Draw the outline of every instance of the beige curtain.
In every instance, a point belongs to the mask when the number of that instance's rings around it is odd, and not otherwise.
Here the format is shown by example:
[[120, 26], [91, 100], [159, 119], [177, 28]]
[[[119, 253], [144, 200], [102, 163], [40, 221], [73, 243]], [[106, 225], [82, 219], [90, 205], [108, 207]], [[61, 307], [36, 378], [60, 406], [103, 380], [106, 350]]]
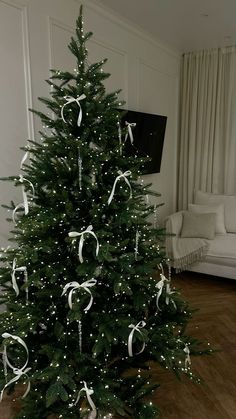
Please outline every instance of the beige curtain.
[[185, 54], [182, 60], [180, 98], [179, 164], [178, 183], [178, 209], [186, 209], [188, 203], [192, 202], [194, 189], [199, 189], [203, 191], [217, 193], [236, 194], [236, 120], [236, 70], [236, 47], [229, 47], [220, 49], [203, 51]]

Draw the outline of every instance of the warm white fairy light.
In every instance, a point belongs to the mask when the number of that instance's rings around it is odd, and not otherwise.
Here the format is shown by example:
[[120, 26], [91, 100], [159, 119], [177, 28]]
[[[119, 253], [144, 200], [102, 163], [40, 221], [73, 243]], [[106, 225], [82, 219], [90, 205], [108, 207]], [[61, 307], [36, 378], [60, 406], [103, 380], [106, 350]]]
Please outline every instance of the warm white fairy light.
[[[122, 288], [122, 281], [126, 281], [128, 284], [134, 281], [136, 285], [139, 285], [143, 279], [143, 275], [133, 274], [129, 274], [133, 268], [133, 260], [128, 255], [128, 251], [134, 242], [130, 239], [127, 244], [123, 244], [123, 233], [129, 235], [130, 231], [130, 224], [127, 228], [124, 222], [122, 234], [116, 237], [112, 240], [107, 239], [105, 235], [101, 246], [106, 245], [114, 245], [115, 241], [116, 251], [122, 252], [126, 258], [126, 269], [120, 268], [120, 271], [124, 273], [124, 275], [120, 274], [121, 282], [117, 283]], [[96, 199], [92, 198], [89, 202], [91, 205], [94, 212], [93, 217], [97, 220], [97, 224], [103, 220], [103, 228], [112, 228], [113, 222], [118, 226], [119, 224], [119, 211], [115, 214], [113, 214], [114, 219], [109, 218], [106, 212], [106, 205], [102, 204], [103, 194], [96, 195]], [[33, 262], [32, 267], [32, 272], [36, 275], [38, 267], [43, 268], [45, 265], [50, 271], [50, 278], [59, 278], [58, 273], [52, 271], [59, 268], [56, 266], [59, 265], [61, 261], [56, 262], [49, 260], [44, 262], [39, 260], [36, 270]], [[153, 239], [145, 232], [146, 226], [141, 227], [142, 233], [143, 247], [148, 249], [146, 251], [142, 250], [142, 257], [149, 257], [149, 250], [154, 251], [156, 248], [153, 243]], [[112, 269], [117, 266], [115, 261], [114, 266], [108, 268], [105, 263], [104, 270], [107, 276], [100, 279], [99, 284], [101, 287], [101, 291], [108, 288], [113, 289], [112, 280]], [[87, 154], [87, 144], [83, 142], [81, 145], [83, 153], [83, 159], [85, 149], [85, 156], [92, 160], [97, 156], [104, 157], [104, 162], [110, 161], [114, 157], [112, 156], [113, 150], [107, 152], [108, 158], [103, 156], [103, 153], [97, 153], [97, 155], [93, 152]], [[64, 230], [64, 234], [68, 231], [67, 229], [63, 230], [63, 226], [66, 226], [67, 222], [67, 215], [66, 212], [53, 218], [53, 227], [55, 232], [58, 225], [61, 229], [61, 234]], [[120, 324], [121, 320], [118, 316], [120, 312], [120, 307], [125, 308], [123, 301], [125, 295], [125, 291], [123, 291], [119, 296], [119, 308], [114, 308], [114, 310], [100, 310], [104, 314], [116, 312], [118, 317], [114, 320]], [[132, 205], [129, 206], [132, 208], [127, 208], [127, 215], [130, 210], [129, 221], [131, 220], [132, 231], [134, 231], [134, 233], [140, 219], [140, 213], [134, 213]], [[57, 197], [59, 194], [58, 188], [62, 191], [67, 193], [68, 185], [64, 185], [62, 181], [58, 180], [56, 186], [54, 185], [48, 189], [49, 193]], [[73, 322], [66, 318], [66, 323], [71, 330], [61, 333], [63, 334], [62, 338], [64, 343], [66, 341], [66, 337], [74, 337]], [[96, 322], [96, 326], [93, 325], [94, 331], [88, 334], [92, 341], [98, 343], [99, 339], [95, 338], [97, 336], [95, 330], [99, 329], [99, 322]], [[45, 317], [48, 322], [52, 321], [52, 316], [56, 316], [56, 307], [52, 306]], [[66, 254], [65, 258], [67, 265], [61, 269], [61, 273], [66, 276], [69, 266], [70, 256]], [[113, 336], [113, 343], [125, 345], [126, 341], [115, 336]], [[34, 228], [35, 231], [44, 226], [44, 220], [40, 220], [40, 216]], [[102, 182], [101, 168], [105, 165], [102, 163], [98, 169], [98, 182]], [[148, 296], [147, 297], [146, 303], [140, 303], [140, 307], [142, 311], [147, 307], [150, 300]], [[98, 139], [102, 142], [102, 138], [99, 133], [99, 127], [92, 133]], [[86, 193], [90, 192], [91, 185], [83, 184], [84, 191], [86, 198]], [[58, 211], [61, 205], [66, 206], [67, 202], [66, 199], [60, 201], [60, 203], [55, 205]], [[70, 159], [71, 166], [68, 167], [68, 171], [72, 171], [76, 164], [73, 158]], [[51, 242], [57, 247], [60, 246], [61, 240], [55, 239]], [[78, 207], [84, 205], [86, 201], [82, 196], [78, 203]], [[34, 249], [38, 251], [43, 250], [43, 245], [38, 246], [36, 242]], [[79, 208], [75, 210], [76, 217], [81, 217], [81, 210]], [[41, 281], [45, 283], [47, 279], [43, 272], [40, 278]], [[145, 288], [149, 290], [149, 295], [153, 289], [149, 283]], [[117, 197], [116, 205], [122, 205], [122, 200]], [[112, 413], [105, 413], [103, 418], [112, 417]], [[103, 175], [108, 176], [111, 174], [107, 169]], [[120, 190], [122, 192], [126, 191], [126, 188], [121, 185]], [[108, 354], [104, 354], [104, 359], [108, 361], [109, 357]], [[96, 165], [91, 164], [92, 171], [96, 169]], [[114, 294], [110, 301], [117, 301]], [[68, 352], [66, 352], [62, 359], [67, 359]], [[155, 328], [155, 324], [149, 328], [151, 332]], [[56, 363], [53, 367], [59, 368], [60, 364]], [[71, 401], [73, 396], [75, 402], [75, 395], [69, 395]], [[100, 335], [104, 340], [105, 338], [104, 332]], [[100, 373], [106, 374], [106, 371], [102, 369]], [[152, 276], [146, 278], [151, 281], [153, 280]], [[51, 295], [50, 298], [54, 301], [55, 296]], [[101, 118], [102, 120], [102, 115], [97, 118], [98, 119], [97, 124]], [[71, 134], [68, 136], [75, 141], [75, 140]], [[46, 287], [50, 284], [50, 280], [47, 281]], [[74, 73], [78, 73], [78, 69], [74, 69]], [[87, 271], [84, 275], [85, 279], [88, 275]], [[141, 377], [141, 369], [137, 377]], [[104, 283], [109, 278], [110, 283]], [[26, 317], [30, 319], [30, 314], [28, 313]], [[129, 312], [126, 317], [132, 317]], [[45, 212], [44, 216], [46, 217], [49, 213]], [[163, 362], [167, 360], [163, 355]], [[57, 380], [60, 381], [60, 375], [58, 375]], [[65, 350], [67, 351], [68, 347], [66, 343]], [[71, 152], [74, 150], [69, 148], [67, 149]], [[39, 244], [42, 240], [37, 238]], [[54, 279], [53, 286], [57, 283]], [[123, 361], [128, 357], [122, 357]], [[93, 355], [97, 356], [96, 350]], [[85, 116], [89, 116], [88, 111]], [[44, 128], [49, 128], [46, 124]], [[47, 174], [43, 170], [42, 174]], [[79, 376], [79, 371], [75, 374]], [[106, 271], [110, 270], [109, 275]], [[93, 367], [96, 371], [97, 366]], [[32, 331], [33, 324], [30, 328]], [[83, 61], [79, 64], [83, 65]], [[58, 76], [62, 73], [58, 72]], [[106, 106], [110, 106], [109, 102]], [[45, 149], [49, 144], [45, 145]], [[67, 342], [71, 342], [69, 338]], [[42, 380], [46, 380], [44, 376]], [[109, 388], [109, 386], [105, 386], [105, 388]], [[63, 415], [59, 415], [59, 417], [63, 417]], [[101, 185], [97, 184], [98, 188]], [[150, 406], [153, 404], [150, 401]], [[46, 149], [42, 151], [45, 153]], [[174, 360], [176, 358], [170, 357]], [[72, 192], [71, 188], [69, 192]], [[32, 233], [31, 240], [33, 237]], [[106, 140], [106, 135], [104, 137]], [[141, 212], [141, 207], [139, 206]], [[45, 287], [45, 285], [41, 288]], [[162, 334], [160, 334], [161, 338]]]

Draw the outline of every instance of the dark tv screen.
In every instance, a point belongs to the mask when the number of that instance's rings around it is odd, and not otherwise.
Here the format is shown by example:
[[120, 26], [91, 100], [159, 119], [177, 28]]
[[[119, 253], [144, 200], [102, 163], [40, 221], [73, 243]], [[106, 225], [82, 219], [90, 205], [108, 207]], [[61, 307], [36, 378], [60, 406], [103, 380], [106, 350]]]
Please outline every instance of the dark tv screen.
[[128, 138], [125, 145], [127, 153], [132, 156], [137, 155], [140, 157], [150, 157], [151, 161], [147, 162], [143, 171], [143, 174], [160, 173], [163, 147], [165, 134], [167, 120], [166, 116], [138, 112], [129, 110], [123, 115], [121, 123], [122, 127], [126, 126], [125, 122], [136, 123], [136, 126], [132, 128], [132, 130], [134, 141], [132, 146], [129, 138]]

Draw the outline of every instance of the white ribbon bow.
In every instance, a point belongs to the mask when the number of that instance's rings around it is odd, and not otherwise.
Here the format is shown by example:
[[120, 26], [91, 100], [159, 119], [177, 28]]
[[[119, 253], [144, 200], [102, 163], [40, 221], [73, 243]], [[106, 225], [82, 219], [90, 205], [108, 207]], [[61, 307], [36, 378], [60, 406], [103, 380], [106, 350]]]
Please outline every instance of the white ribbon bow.
[[62, 120], [66, 123], [65, 119], [64, 118], [64, 110], [65, 106], [74, 102], [76, 102], [79, 107], [79, 113], [77, 123], [78, 126], [82, 125], [81, 124], [82, 118], [82, 108], [80, 102], [82, 100], [86, 98], [86, 96], [87, 95], [83, 94], [82, 95], [76, 98], [75, 98], [71, 96], [65, 96], [66, 103], [65, 103], [61, 109], [61, 116]]
[[[161, 279], [156, 285], [156, 289], [157, 287], [159, 289], [158, 293], [156, 297], [156, 303], [157, 307], [161, 312], [161, 308], [159, 306], [159, 299], [163, 291], [164, 286], [166, 283], [166, 303], [168, 306], [170, 299], [170, 295], [174, 293], [174, 291], [171, 291], [170, 285], [170, 281], [161, 273], [160, 275]], [[176, 309], [176, 305], [174, 301], [172, 299], [172, 302]]]
[[119, 180], [123, 178], [129, 187], [130, 191], [130, 194], [129, 199], [132, 198], [132, 189], [129, 180], [128, 181], [127, 176], [129, 176], [133, 173], [132, 172], [128, 170], [123, 173], [119, 170], [118, 172], [119, 176], [117, 176], [114, 182], [113, 187], [108, 200], [108, 204], [109, 206], [112, 201], [114, 196], [116, 185]]
[[[12, 281], [13, 289], [14, 289], [17, 296], [19, 295], [19, 288], [17, 284], [15, 273], [18, 272], [24, 272], [25, 282], [27, 283], [28, 276], [27, 273], [27, 267], [25, 266], [17, 267], [16, 269], [16, 258], [14, 258], [12, 266]], [[26, 290], [27, 302], [28, 300], [28, 288], [27, 286]]]
[[90, 404], [92, 411], [94, 414], [93, 418], [94, 417], [96, 417], [96, 407], [91, 397], [90, 397], [94, 392], [95, 391], [91, 388], [90, 390], [87, 386], [87, 383], [84, 381], [83, 380], [84, 386], [80, 391], [79, 390], [78, 396], [74, 404], [75, 406], [79, 401], [81, 396], [81, 392], [85, 391], [88, 402]]
[[[132, 330], [129, 335], [128, 340], [128, 353], [130, 357], [133, 357], [133, 353], [132, 344], [134, 332], [136, 331], [142, 335], [142, 331], [140, 329], [144, 327], [145, 327], [146, 323], [143, 321], [141, 321], [135, 325], [131, 324], [130, 323], [129, 328], [132, 328]], [[141, 349], [137, 354], [137, 355], [143, 352], [146, 345], [144, 341]]]
[[98, 239], [95, 233], [92, 231], [93, 229], [92, 225], [91, 225], [87, 227], [87, 229], [80, 233], [73, 231], [68, 233], [69, 237], [70, 237], [74, 239], [73, 241], [76, 239], [74, 238], [80, 237], [79, 246], [79, 259], [81, 263], [83, 263], [83, 259], [82, 252], [84, 241], [84, 235], [86, 234], [90, 234], [95, 238], [97, 243], [96, 248], [96, 256], [98, 256], [99, 250], [99, 244]]
[[191, 365], [190, 351], [188, 346], [189, 345], [185, 344], [184, 352], [186, 353], [185, 364], [185, 368], [186, 368], [190, 365]]
[[27, 159], [29, 155], [29, 151], [27, 151], [24, 155], [21, 161], [20, 168], [22, 169], [24, 164]]
[[18, 209], [20, 208], [24, 208], [25, 215], [27, 215], [29, 212], [29, 205], [26, 190], [25, 192], [24, 182], [28, 182], [31, 187], [33, 196], [35, 195], [35, 192], [33, 184], [29, 180], [25, 178], [20, 174], [19, 176], [19, 180], [22, 184], [22, 191], [23, 199], [23, 203], [18, 204], [13, 211], [12, 218], [14, 223], [16, 223], [15, 219], [15, 215]]
[[125, 124], [127, 127], [127, 132], [125, 138], [125, 143], [127, 140], [129, 135], [131, 144], [132, 145], [134, 141], [132, 130], [132, 128], [136, 127], [136, 123], [130, 123], [126, 121], [125, 120]]
[[72, 299], [73, 293], [73, 292], [82, 288], [83, 289], [90, 294], [90, 299], [89, 303], [84, 310], [86, 312], [91, 308], [93, 301], [93, 297], [91, 292], [89, 288], [90, 288], [96, 285], [97, 281], [98, 280], [93, 279], [89, 279], [91, 280], [86, 281], [81, 284], [80, 284], [77, 282], [71, 282], [66, 284], [63, 289], [62, 296], [67, 292], [69, 288], [72, 288], [69, 293], [68, 298], [68, 303], [71, 310], [73, 305]]
[[[6, 371], [6, 377], [7, 375], [7, 366], [10, 367], [15, 375], [10, 381], [6, 383], [2, 390], [0, 394], [0, 402], [2, 401], [4, 390], [9, 386], [20, 379], [23, 375], [27, 376], [28, 371], [32, 368], [26, 368], [28, 363], [29, 358], [29, 354], [28, 349], [25, 343], [20, 337], [7, 333], [3, 333], [2, 336], [4, 339], [11, 338], [16, 341], [23, 346], [26, 351], [27, 357], [26, 361], [22, 368], [15, 368], [11, 363], [8, 358], [7, 353], [7, 349], [6, 345], [4, 345], [3, 358], [4, 371]], [[30, 390], [30, 382], [29, 382], [26, 390], [22, 398], [26, 397]]]

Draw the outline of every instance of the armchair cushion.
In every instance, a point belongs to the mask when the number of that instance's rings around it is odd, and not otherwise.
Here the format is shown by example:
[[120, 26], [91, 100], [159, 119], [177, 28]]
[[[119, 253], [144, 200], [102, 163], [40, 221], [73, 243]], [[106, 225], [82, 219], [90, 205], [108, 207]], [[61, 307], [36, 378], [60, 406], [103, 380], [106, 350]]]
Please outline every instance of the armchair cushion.
[[224, 217], [224, 204], [214, 204], [216, 205], [209, 203], [211, 204], [205, 205], [189, 204], [188, 207], [189, 211], [190, 211], [197, 214], [210, 213], [215, 213], [216, 215], [216, 231], [215, 229], [216, 234], [226, 234], [225, 224]]
[[213, 240], [215, 236], [216, 220], [216, 213], [209, 213], [197, 214], [187, 211], [183, 215], [183, 221], [181, 235], [182, 238], [203, 238]]
[[199, 191], [195, 191], [195, 201], [193, 201], [197, 204], [206, 205], [212, 204], [215, 205], [224, 203], [225, 221], [225, 225], [226, 231], [232, 233], [236, 233], [236, 196], [225, 195], [221, 195]]

